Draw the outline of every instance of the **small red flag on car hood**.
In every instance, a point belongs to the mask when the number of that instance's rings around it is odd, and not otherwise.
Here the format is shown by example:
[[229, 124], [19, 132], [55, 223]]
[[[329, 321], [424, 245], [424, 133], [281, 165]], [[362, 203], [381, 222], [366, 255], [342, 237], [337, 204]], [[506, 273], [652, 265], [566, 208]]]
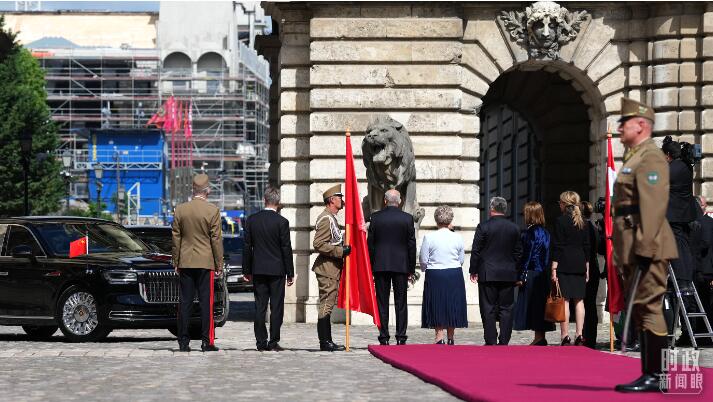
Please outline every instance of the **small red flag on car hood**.
[[88, 236], [86, 236], [81, 238], [74, 241], [70, 242], [69, 254], [69, 258], [73, 258], [81, 255], [88, 254]]

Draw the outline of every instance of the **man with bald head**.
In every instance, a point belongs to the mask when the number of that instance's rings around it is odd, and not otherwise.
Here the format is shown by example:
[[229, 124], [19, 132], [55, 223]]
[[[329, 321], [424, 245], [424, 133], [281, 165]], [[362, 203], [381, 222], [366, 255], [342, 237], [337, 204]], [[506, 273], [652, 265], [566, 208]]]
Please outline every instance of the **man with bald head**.
[[386, 191], [384, 198], [385, 208], [371, 215], [368, 233], [368, 245], [376, 291], [376, 295], [381, 324], [378, 340], [383, 345], [389, 344], [389, 298], [393, 283], [396, 321], [396, 340], [398, 345], [405, 345], [407, 338], [406, 332], [407, 326], [407, 299], [406, 295], [408, 280], [415, 274], [416, 256], [416, 242], [413, 216], [400, 210], [401, 202], [401, 195], [397, 190], [391, 189]]

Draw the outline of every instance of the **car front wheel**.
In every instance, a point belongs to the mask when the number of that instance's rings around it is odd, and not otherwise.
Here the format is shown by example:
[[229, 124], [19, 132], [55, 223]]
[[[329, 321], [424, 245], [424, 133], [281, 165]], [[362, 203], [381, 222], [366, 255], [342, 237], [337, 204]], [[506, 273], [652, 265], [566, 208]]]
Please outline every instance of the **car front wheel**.
[[58, 314], [57, 318], [60, 329], [67, 339], [72, 342], [90, 342], [99, 340], [107, 336], [110, 331], [102, 324], [98, 309], [98, 305], [96, 299], [90, 292], [78, 287], [71, 287], [62, 294], [59, 300]]
[[57, 331], [58, 327], [56, 326], [22, 326], [25, 333], [32, 339], [48, 339]]

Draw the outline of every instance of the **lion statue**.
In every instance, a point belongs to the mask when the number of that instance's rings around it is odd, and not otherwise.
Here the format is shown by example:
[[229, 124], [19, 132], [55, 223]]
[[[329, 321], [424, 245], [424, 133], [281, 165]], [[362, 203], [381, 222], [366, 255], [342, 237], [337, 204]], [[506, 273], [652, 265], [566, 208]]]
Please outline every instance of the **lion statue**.
[[378, 115], [368, 124], [362, 144], [362, 155], [368, 182], [368, 194], [363, 200], [363, 206], [365, 218], [369, 217], [372, 212], [381, 210], [384, 204], [384, 193], [390, 189], [397, 189], [401, 194], [402, 202], [401, 209], [414, 217], [415, 226], [417, 230], [424, 215], [424, 209], [419, 207], [416, 201], [416, 179], [415, 158], [412, 143], [408, 133], [402, 124], [386, 115]]

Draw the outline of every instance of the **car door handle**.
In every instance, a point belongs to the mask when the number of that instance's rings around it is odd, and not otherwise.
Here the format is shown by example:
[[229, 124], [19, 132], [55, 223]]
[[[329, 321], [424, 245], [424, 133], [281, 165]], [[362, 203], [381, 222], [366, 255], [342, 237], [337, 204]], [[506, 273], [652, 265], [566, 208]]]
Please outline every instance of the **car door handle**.
[[57, 277], [61, 276], [61, 272], [59, 271], [54, 271], [52, 272], [46, 273], [45, 272], [44, 277]]
[[4, 271], [0, 271], [0, 276], [8, 276], [9, 272]]

